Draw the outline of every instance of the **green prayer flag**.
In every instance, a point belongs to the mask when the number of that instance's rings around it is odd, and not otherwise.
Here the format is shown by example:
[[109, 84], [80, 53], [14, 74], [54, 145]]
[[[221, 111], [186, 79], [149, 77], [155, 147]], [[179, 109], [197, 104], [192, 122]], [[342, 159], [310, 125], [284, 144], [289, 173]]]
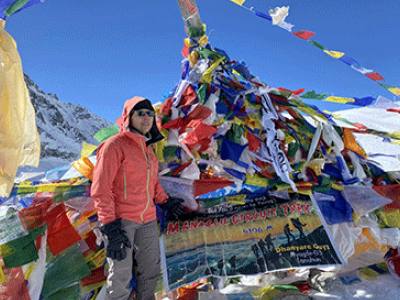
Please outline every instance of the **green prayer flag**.
[[82, 254], [79, 250], [78, 246], [74, 246], [69, 248], [59, 255], [55, 257], [51, 257], [48, 263], [41, 295], [43, 298], [47, 298], [61, 290], [76, 284], [83, 278], [90, 275], [90, 270]]
[[198, 90], [197, 93], [197, 94], [200, 104], [204, 104], [206, 102], [206, 98], [207, 84], [201, 84], [201, 85]]
[[53, 201], [57, 203], [66, 201], [72, 198], [84, 196], [87, 192], [89, 188], [89, 181], [85, 184], [73, 186], [68, 187], [68, 189], [56, 189], [54, 193], [53, 200]]
[[115, 125], [109, 126], [111, 127], [104, 128], [98, 131], [94, 136], [94, 137], [98, 142], [102, 142], [109, 138], [109, 137], [113, 136], [119, 132], [119, 130], [118, 126], [114, 124]]
[[299, 291], [298, 287], [295, 286], [290, 284], [276, 284], [272, 285], [273, 287], [273, 288], [283, 291]]
[[209, 59], [216, 60], [222, 57], [222, 55], [221, 54], [211, 50], [207, 48], [201, 48], [199, 51], [200, 57], [204, 59]]
[[309, 43], [310, 43], [316, 47], [322, 50], [325, 50], [324, 46], [317, 42], [312, 40], [310, 40]]
[[241, 138], [244, 134], [245, 129], [244, 128], [242, 125], [238, 125], [234, 123], [231, 127], [229, 131], [226, 133], [225, 137], [229, 140], [235, 143], [240, 144], [241, 142]]
[[12, 268], [16, 267], [21, 266], [34, 261], [38, 259], [38, 252], [35, 246], [35, 240], [38, 236], [43, 234], [47, 226], [43, 226], [33, 230], [28, 234], [24, 236], [11, 241], [4, 245], [2, 245], [2, 252], [6, 252], [3, 257], [4, 263], [7, 268]]
[[301, 98], [310, 99], [322, 100], [326, 98], [328, 96], [325, 94], [321, 94], [317, 93], [313, 90], [309, 91], [301, 95]]
[[288, 155], [287, 153], [288, 158], [294, 158], [295, 155], [297, 151], [300, 147], [299, 143], [295, 142], [293, 142], [289, 144], [288, 149]]
[[75, 300], [81, 299], [80, 296], [80, 286], [78, 282], [77, 284], [61, 289], [54, 293], [42, 298], [44, 300], [51, 300], [68, 299]]
[[[205, 32], [204, 28], [203, 26], [199, 28], [195, 27], [188, 27], [188, 33], [189, 37], [193, 38], [197, 38], [203, 36]], [[187, 21], [187, 25], [191, 25], [188, 23]]]
[[175, 146], [165, 146], [163, 150], [163, 155], [164, 159], [166, 162], [170, 162], [176, 160], [177, 158], [177, 151], [179, 147]]
[[15, 12], [19, 10], [26, 5], [29, 0], [17, 0], [6, 10], [5, 15], [8, 17], [15, 13]]

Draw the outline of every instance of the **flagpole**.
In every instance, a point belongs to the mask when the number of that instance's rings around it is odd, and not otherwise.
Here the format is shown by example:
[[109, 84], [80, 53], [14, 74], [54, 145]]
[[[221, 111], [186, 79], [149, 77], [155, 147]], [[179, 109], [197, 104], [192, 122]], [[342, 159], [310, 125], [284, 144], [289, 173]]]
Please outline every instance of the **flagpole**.
[[185, 30], [188, 36], [195, 39], [201, 37], [204, 33], [204, 28], [200, 18], [199, 11], [196, 0], [178, 0], [178, 4], [180, 8], [181, 14], [184, 22]]

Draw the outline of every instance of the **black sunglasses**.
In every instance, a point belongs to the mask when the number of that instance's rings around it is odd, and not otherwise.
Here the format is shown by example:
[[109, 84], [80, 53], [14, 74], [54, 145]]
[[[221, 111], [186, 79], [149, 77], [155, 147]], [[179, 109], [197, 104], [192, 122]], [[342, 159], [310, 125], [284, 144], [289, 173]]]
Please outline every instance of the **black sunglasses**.
[[135, 114], [140, 117], [144, 117], [146, 115], [149, 117], [153, 117], [155, 116], [155, 112], [150, 110], [138, 110], [134, 112], [136, 113]]

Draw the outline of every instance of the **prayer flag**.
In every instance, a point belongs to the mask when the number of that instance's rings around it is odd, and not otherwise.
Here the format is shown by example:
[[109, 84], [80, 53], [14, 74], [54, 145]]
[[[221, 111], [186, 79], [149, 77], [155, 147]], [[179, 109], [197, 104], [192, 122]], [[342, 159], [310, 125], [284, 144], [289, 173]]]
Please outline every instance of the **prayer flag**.
[[338, 59], [340, 60], [344, 63], [350, 66], [354, 66], [357, 67], [361, 65], [354, 59], [346, 55], [345, 55]]
[[238, 5], [242, 6], [244, 4], [245, 0], [231, 0], [232, 2]]
[[356, 101], [352, 98], [341, 97], [335, 96], [330, 96], [326, 98], [325, 101], [333, 102], [338, 103], [344, 104], [348, 103], [352, 103]]
[[46, 222], [48, 225], [48, 237], [47, 237], [49, 249], [53, 255], [57, 255], [69, 247], [78, 242], [81, 238], [74, 228], [71, 224], [66, 214], [65, 207], [63, 203], [61, 203], [48, 212], [45, 218]]
[[326, 94], [322, 94], [316, 93], [313, 89], [312, 91], [306, 92], [306, 93], [301, 95], [301, 98], [310, 99], [322, 100], [323, 99], [327, 96]]
[[336, 59], [338, 59], [344, 56], [345, 54], [345, 53], [338, 51], [328, 50], [324, 50], [325, 53], [332, 57]]
[[400, 96], [400, 88], [398, 87], [389, 87], [388, 90], [393, 94], [397, 96]]
[[297, 36], [299, 38], [304, 40], [308, 40], [314, 36], [315, 34], [315, 33], [310, 31], [304, 30], [300, 31], [293, 32], [293, 35]]
[[372, 72], [371, 73], [367, 73], [364, 75], [372, 80], [377, 81], [385, 80], [384, 79], [378, 72]]

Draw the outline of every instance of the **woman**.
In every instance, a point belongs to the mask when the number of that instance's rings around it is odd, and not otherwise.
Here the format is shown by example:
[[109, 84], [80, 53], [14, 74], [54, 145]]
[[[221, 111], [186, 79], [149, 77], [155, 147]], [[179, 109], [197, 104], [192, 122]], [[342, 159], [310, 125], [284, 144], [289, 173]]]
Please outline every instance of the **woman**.
[[[135, 97], [125, 102], [122, 116], [119, 121], [120, 132], [100, 145], [97, 152], [97, 161], [94, 171], [91, 191], [97, 210], [102, 232], [105, 238], [109, 268], [107, 283], [107, 292], [106, 299], [128, 299], [130, 292], [129, 287], [133, 271], [136, 275], [137, 285], [137, 299], [154, 299], [154, 292], [160, 269], [160, 258], [158, 233], [155, 204], [161, 204], [166, 203], [168, 198], [158, 181], [158, 161], [150, 146], [163, 138], [156, 126], [154, 109], [150, 101], [142, 97]], [[168, 206], [177, 204], [178, 200], [168, 201]]]

